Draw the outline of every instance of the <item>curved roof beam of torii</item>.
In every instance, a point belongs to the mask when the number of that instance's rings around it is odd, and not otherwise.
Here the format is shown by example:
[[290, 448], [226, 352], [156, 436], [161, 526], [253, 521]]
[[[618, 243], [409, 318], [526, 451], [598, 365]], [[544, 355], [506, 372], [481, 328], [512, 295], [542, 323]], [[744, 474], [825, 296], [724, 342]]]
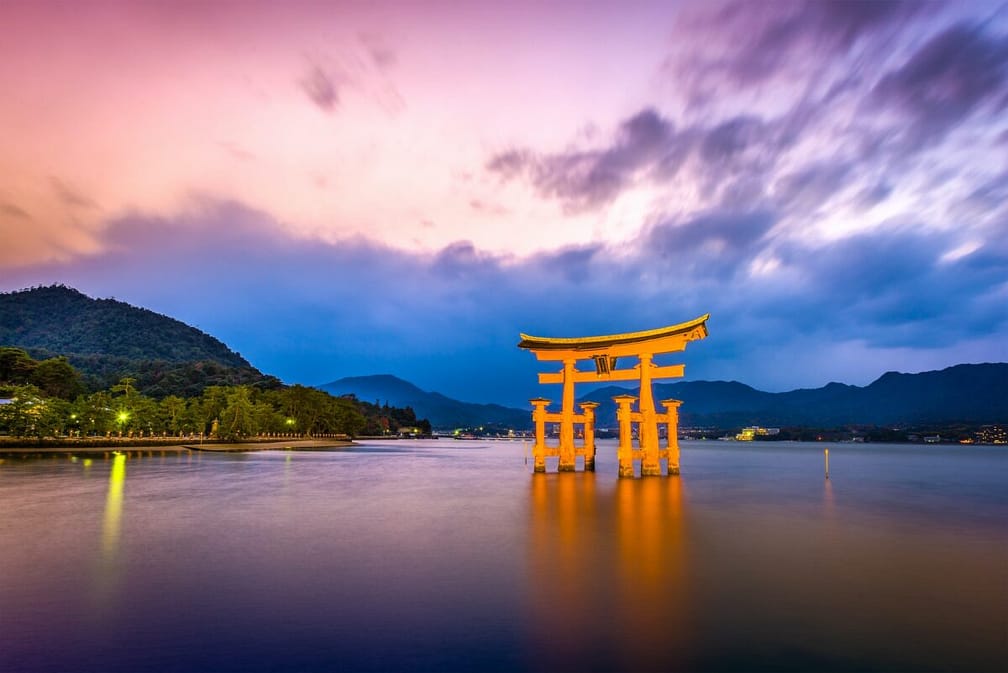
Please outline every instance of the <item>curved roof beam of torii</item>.
[[[709, 313], [690, 321], [656, 329], [618, 334], [574, 338], [540, 337], [520, 333], [521, 340], [517, 347], [534, 351], [585, 351], [585, 359], [594, 354], [602, 354], [615, 347], [632, 344], [639, 345], [634, 350], [656, 352], [669, 352], [673, 350], [681, 350], [686, 341], [705, 338], [708, 334], [706, 324], [710, 316]], [[638, 348], [644, 344], [650, 345], [655, 348]]]

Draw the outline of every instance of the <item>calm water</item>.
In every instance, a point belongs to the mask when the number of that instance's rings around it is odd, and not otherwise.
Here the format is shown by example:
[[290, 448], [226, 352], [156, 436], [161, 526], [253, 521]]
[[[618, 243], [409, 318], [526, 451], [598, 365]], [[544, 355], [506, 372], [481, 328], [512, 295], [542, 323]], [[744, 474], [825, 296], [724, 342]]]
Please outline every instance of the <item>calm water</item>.
[[681, 478], [617, 479], [613, 444], [602, 442], [597, 474], [531, 475], [520, 443], [439, 441], [371, 443], [336, 453], [203, 454], [96, 461], [7, 460], [0, 468], [0, 671], [576, 670], [1007, 670], [1008, 657], [1008, 452], [1003, 449], [830, 445], [831, 481], [823, 481], [823, 445], [684, 443]]

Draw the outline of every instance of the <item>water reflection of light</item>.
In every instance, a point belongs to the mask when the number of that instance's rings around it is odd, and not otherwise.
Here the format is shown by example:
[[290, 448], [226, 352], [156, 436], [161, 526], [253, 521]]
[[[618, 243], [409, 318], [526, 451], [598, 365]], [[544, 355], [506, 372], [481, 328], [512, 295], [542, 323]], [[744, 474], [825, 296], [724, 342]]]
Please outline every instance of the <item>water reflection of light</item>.
[[534, 475], [531, 481], [530, 566], [531, 635], [536, 665], [545, 669], [568, 669], [589, 668], [626, 670], [680, 668], [686, 664], [691, 636], [689, 622], [690, 611], [684, 521], [684, 488], [681, 478], [620, 480], [611, 491], [596, 483], [595, 474]]
[[118, 454], [113, 457], [104, 513], [102, 543], [103, 555], [106, 561], [113, 559], [117, 552], [120, 538], [123, 490], [126, 476], [126, 455]]
[[682, 669], [688, 654], [690, 605], [686, 553], [683, 479], [674, 477], [662, 479], [619, 480], [615, 495], [616, 505], [618, 557], [614, 565], [620, 585], [613, 611], [625, 636], [620, 640], [618, 668], [627, 669]]
[[596, 546], [609, 544], [598, 535], [605, 527], [599, 525], [595, 487], [595, 475], [590, 473], [534, 474], [531, 480], [530, 573], [530, 598], [533, 615], [531, 639], [537, 662], [547, 669], [557, 669], [570, 664], [584, 647], [597, 639], [598, 620], [605, 605], [597, 599], [608, 590], [599, 574], [603, 568], [595, 562], [605, 555]]
[[834, 517], [834, 498], [832, 481], [827, 478], [824, 482], [823, 506], [825, 519], [828, 521], [832, 521]]

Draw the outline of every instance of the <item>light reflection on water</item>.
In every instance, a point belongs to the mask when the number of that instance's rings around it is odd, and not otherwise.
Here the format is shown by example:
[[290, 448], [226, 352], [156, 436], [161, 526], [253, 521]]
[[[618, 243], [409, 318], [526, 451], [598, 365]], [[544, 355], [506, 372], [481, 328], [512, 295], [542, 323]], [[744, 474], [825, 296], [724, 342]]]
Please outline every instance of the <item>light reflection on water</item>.
[[[1008, 453], [995, 449], [830, 446], [831, 480], [824, 480], [821, 445], [686, 443], [681, 478], [617, 480], [613, 446], [603, 442], [596, 473], [530, 475], [522, 443], [436, 442], [374, 443], [335, 453], [202, 454], [130, 459], [106, 461], [5, 461], [0, 473], [0, 670], [919, 670], [1008, 669], [1008, 492]], [[94, 585], [82, 580], [97, 566]]]
[[663, 671], [686, 667], [685, 649], [689, 641], [686, 606], [689, 591], [686, 546], [685, 487], [681, 479], [620, 480], [603, 492], [596, 488], [596, 475], [563, 474], [534, 476], [531, 481], [530, 544], [531, 566], [535, 581], [530, 588], [536, 627], [534, 645], [544, 670], [582, 670], [586, 667], [601, 670], [638, 670], [658, 665]]
[[121, 523], [123, 492], [126, 473], [126, 455], [117, 453], [112, 459], [104, 512], [102, 542], [103, 557], [106, 564], [114, 561], [118, 549], [121, 530]]

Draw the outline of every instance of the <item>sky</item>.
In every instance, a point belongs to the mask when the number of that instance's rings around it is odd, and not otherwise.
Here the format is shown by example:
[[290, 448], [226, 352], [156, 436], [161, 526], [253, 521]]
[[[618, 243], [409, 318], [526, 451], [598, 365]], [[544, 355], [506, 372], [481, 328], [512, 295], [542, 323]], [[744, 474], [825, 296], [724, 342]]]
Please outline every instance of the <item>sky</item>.
[[460, 399], [521, 405], [542, 393], [535, 373], [551, 369], [515, 347], [520, 334], [582, 336], [656, 328], [710, 313], [708, 338], [665, 360], [686, 363], [686, 380], [737, 380], [770, 392], [840, 382], [865, 386], [886, 371], [920, 372], [965, 362], [1008, 361], [1008, 2], [733, 3], [459, 2], [88, 2], [8, 1], [0, 4], [0, 292], [62, 282], [95, 297], [112, 297], [178, 318], [221, 339], [261, 369], [290, 383], [321, 384], [344, 376], [389, 373]]

